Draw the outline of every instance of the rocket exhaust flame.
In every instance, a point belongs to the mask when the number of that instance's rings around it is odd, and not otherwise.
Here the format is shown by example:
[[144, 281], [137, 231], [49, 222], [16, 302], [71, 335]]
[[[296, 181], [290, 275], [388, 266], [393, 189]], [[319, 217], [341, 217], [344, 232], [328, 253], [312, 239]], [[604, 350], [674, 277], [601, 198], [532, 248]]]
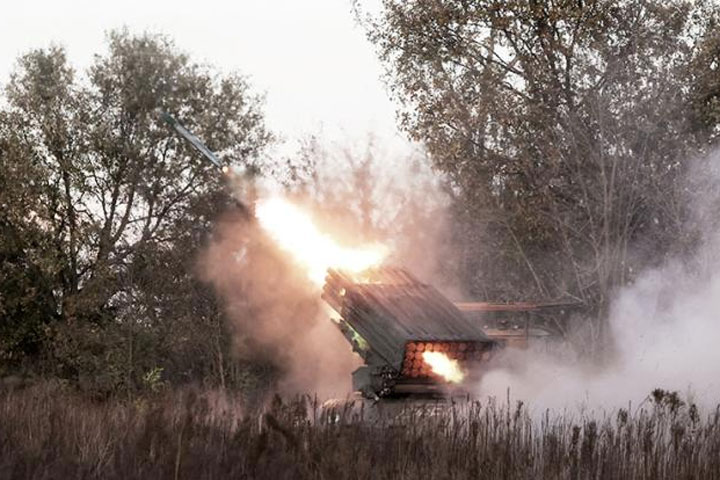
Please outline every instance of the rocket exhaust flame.
[[261, 226], [278, 245], [282, 249], [290, 253], [296, 261], [306, 270], [309, 277], [317, 286], [322, 286], [329, 268], [341, 269], [350, 273], [358, 273], [380, 264], [387, 255], [387, 249], [381, 245], [372, 245], [361, 248], [349, 248], [339, 245], [333, 238], [319, 230], [307, 213], [286, 199], [279, 197], [271, 197], [257, 201], [256, 216]]
[[450, 359], [445, 353], [429, 351], [425, 351], [422, 355], [423, 361], [429, 365], [432, 372], [441, 376], [447, 381], [453, 383], [460, 383], [464, 379], [465, 375], [461, 369], [457, 360]]

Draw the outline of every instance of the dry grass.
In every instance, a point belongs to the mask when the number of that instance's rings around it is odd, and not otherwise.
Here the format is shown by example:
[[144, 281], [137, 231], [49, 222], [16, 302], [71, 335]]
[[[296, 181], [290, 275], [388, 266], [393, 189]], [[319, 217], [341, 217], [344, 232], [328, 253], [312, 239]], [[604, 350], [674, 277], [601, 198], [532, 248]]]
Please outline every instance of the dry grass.
[[593, 417], [547, 413], [534, 419], [521, 404], [513, 405], [464, 401], [439, 411], [413, 407], [391, 417], [377, 418], [368, 409], [341, 407], [335, 411], [324, 410], [313, 398], [303, 397], [286, 402], [276, 399], [260, 411], [244, 410], [241, 402], [215, 392], [170, 394], [149, 400], [94, 403], [58, 389], [46, 386], [0, 394], [0, 478], [186, 478], [357, 479], [566, 478], [648, 478], [720, 478], [720, 415], [717, 411], [703, 417], [665, 392], [657, 392], [645, 409], [630, 413], [622, 410]]

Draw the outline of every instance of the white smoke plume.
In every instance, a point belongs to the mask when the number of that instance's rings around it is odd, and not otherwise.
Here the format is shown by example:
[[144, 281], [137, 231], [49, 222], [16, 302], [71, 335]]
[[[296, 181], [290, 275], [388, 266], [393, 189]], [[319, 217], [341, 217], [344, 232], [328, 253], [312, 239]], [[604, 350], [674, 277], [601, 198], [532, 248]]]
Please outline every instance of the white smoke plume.
[[[696, 175], [690, 179], [687, 190], [697, 192], [692, 205], [694, 227], [703, 229], [703, 240], [690, 262], [678, 259], [638, 275], [634, 283], [621, 289], [612, 302], [609, 321], [615, 341], [613, 361], [600, 365], [589, 365], [569, 356], [535, 351], [505, 351], [488, 369], [474, 393], [504, 398], [509, 389], [512, 398], [524, 400], [536, 408], [610, 408], [641, 404], [655, 388], [676, 391], [701, 405], [714, 406], [720, 399], [720, 295], [720, 231], [716, 217], [720, 186], [716, 156], [698, 163]], [[350, 390], [350, 373], [361, 362], [329, 319], [330, 314], [319, 299], [319, 290], [261, 230], [231, 215], [217, 227], [217, 235], [202, 261], [205, 277], [214, 283], [225, 301], [229, 318], [234, 326], [238, 355], [264, 356], [283, 367], [284, 375], [279, 386], [285, 392], [316, 392], [323, 396], [345, 396]], [[359, 152], [314, 146], [309, 153], [312, 163], [307, 181], [288, 189], [300, 203], [312, 211], [322, 228], [341, 241], [382, 241], [393, 251], [389, 261], [409, 267], [418, 276], [448, 290], [446, 281], [441, 281], [436, 267], [452, 256], [453, 245], [445, 235], [447, 199], [438, 180], [423, 161], [389, 161], [371, 145]]]
[[601, 366], [582, 365], [570, 358], [551, 355], [535, 351], [504, 353], [486, 374], [477, 390], [479, 394], [504, 398], [509, 388], [511, 397], [525, 401], [537, 408], [615, 408], [640, 405], [655, 388], [678, 392], [687, 399], [707, 408], [720, 404], [720, 254], [720, 231], [717, 225], [718, 188], [720, 184], [717, 164], [720, 157], [716, 154], [705, 160], [698, 160], [685, 191], [692, 192], [691, 205], [692, 215], [687, 228], [701, 228], [702, 243], [690, 258], [672, 260], [661, 267], [641, 273], [633, 284], [622, 288], [611, 303], [609, 320], [615, 343], [616, 354], [609, 364]]
[[295, 268], [256, 224], [241, 216], [229, 214], [217, 225], [213, 240], [200, 261], [203, 277], [212, 283], [221, 296], [234, 339], [237, 355], [254, 362], [263, 361], [281, 368], [278, 390], [288, 393], [311, 391], [326, 396], [344, 394], [350, 387], [347, 372], [354, 368], [355, 359], [335, 327], [327, 320], [319, 302], [319, 292], [303, 272]]
[[[216, 226], [213, 240], [200, 260], [202, 277], [214, 285], [221, 297], [232, 328], [237, 355], [253, 360], [264, 360], [279, 367], [282, 375], [277, 387], [282, 393], [315, 392], [322, 398], [333, 397], [342, 398], [351, 392], [351, 372], [362, 363], [330, 318], [337, 316], [320, 299], [321, 287], [308, 279], [308, 275], [286, 250], [279, 247], [257, 222], [238, 214], [228, 214]], [[281, 195], [311, 214], [317, 226], [344, 246], [379, 242], [387, 246], [392, 263], [412, 265], [414, 271], [429, 276], [435, 260], [427, 255], [427, 251], [441, 251], [438, 239], [445, 230], [442, 222], [443, 196], [440, 185], [422, 156], [388, 160], [389, 154], [376, 147], [372, 141], [360, 148], [342, 149], [314, 142], [302, 154], [307, 162], [307, 177], [282, 188], [236, 186], [239, 198], [248, 198], [248, 192], [255, 192], [260, 201], [269, 195]]]

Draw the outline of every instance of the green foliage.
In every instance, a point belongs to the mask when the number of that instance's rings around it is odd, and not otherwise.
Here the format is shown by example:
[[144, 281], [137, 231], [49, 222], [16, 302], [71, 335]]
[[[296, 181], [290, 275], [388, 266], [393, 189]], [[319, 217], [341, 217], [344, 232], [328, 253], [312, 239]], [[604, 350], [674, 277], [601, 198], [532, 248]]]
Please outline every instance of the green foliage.
[[155, 393], [163, 389], [166, 385], [162, 378], [162, 374], [164, 369], [161, 367], [154, 367], [149, 370], [143, 375], [142, 379], [145, 386], [149, 391]]
[[47, 375], [57, 374], [98, 392], [132, 391], [147, 386], [145, 373], [162, 370], [167, 378], [176, 381], [211, 378], [220, 383], [218, 362], [230, 362], [229, 345], [220, 310], [211, 288], [194, 278], [196, 253], [207, 237], [212, 220], [230, 203], [217, 174], [157, 117], [160, 110], [173, 114], [199, 135], [231, 165], [257, 169], [271, 134], [264, 128], [260, 97], [252, 93], [244, 77], [235, 74], [221, 75], [191, 61], [166, 37], [148, 34], [135, 36], [123, 30], [109, 33], [107, 52], [97, 56], [85, 75], [78, 75], [69, 65], [64, 51], [59, 48], [32, 51], [19, 59], [17, 67], [5, 89], [5, 104], [0, 113], [0, 362], [13, 366], [29, 365]]
[[[598, 308], [600, 320], [613, 289], [632, 280], [640, 270], [691, 250], [698, 240], [698, 231], [689, 227], [685, 176], [692, 157], [707, 151], [718, 135], [718, 6], [712, 2], [595, 0], [585, 2], [385, 0], [382, 17], [366, 24], [387, 70], [392, 92], [401, 105], [400, 122], [413, 138], [425, 144], [437, 168], [449, 176], [458, 194], [457, 215], [460, 224], [475, 224], [457, 231], [467, 261], [464, 281], [486, 298], [573, 297]], [[603, 322], [593, 325], [595, 340], [603, 337]]]

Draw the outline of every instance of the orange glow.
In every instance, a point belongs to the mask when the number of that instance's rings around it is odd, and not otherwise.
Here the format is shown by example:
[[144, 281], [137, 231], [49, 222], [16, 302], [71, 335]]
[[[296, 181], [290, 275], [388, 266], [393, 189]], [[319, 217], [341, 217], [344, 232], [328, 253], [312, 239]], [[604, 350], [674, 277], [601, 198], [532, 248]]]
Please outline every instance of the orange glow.
[[457, 361], [450, 359], [445, 353], [437, 352], [425, 351], [422, 355], [424, 362], [428, 364], [433, 372], [441, 376], [450, 383], [460, 383], [464, 378], [465, 374], [461, 369]]
[[347, 248], [337, 244], [330, 236], [320, 231], [307, 213], [286, 199], [279, 197], [271, 197], [257, 201], [256, 216], [261, 226], [278, 245], [282, 249], [292, 254], [293, 258], [306, 270], [309, 277], [317, 286], [323, 285], [328, 268], [336, 268], [352, 273], [358, 273], [380, 264], [387, 254], [387, 249], [381, 245], [372, 245], [361, 248]]

